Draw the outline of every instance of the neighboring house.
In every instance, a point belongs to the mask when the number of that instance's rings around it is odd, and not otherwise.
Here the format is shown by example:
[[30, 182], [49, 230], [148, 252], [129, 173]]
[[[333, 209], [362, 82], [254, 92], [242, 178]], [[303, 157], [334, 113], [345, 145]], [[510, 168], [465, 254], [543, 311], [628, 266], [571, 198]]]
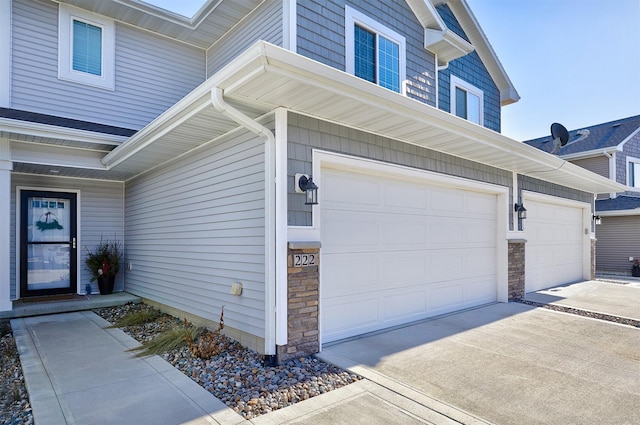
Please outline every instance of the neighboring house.
[[[620, 184], [500, 134], [500, 107], [518, 101], [517, 93], [465, 0], [326, 1], [296, 0], [208, 1], [195, 18], [187, 19], [134, 0], [4, 0], [0, 5], [0, 244], [0, 309], [10, 310], [14, 300], [55, 293], [85, 293], [90, 276], [83, 266], [84, 247], [92, 248], [102, 237], [124, 241], [125, 265], [116, 286], [190, 318], [215, 322], [224, 306], [225, 331], [249, 347], [279, 359], [320, 350], [322, 343], [461, 309], [508, 299], [541, 288], [592, 277], [593, 195], [623, 190]], [[306, 194], [298, 192], [299, 174], [309, 175], [318, 187], [316, 205], [305, 204]], [[526, 221], [517, 217], [516, 205], [528, 209]]]
[[[629, 259], [640, 258], [640, 116], [635, 116], [571, 131], [568, 143], [554, 152], [559, 157], [626, 186], [626, 191], [599, 195], [595, 203], [596, 212], [601, 218], [601, 225], [596, 226], [596, 270], [600, 273], [631, 274], [633, 262]], [[546, 152], [553, 152], [553, 144], [549, 136], [524, 142]]]

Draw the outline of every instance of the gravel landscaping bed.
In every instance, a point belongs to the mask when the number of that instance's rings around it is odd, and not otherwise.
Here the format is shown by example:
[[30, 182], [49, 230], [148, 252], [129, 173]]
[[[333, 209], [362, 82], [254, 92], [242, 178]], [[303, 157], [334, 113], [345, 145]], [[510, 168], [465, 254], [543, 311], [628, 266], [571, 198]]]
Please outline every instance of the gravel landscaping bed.
[[0, 424], [5, 425], [32, 424], [33, 418], [18, 353], [11, 329], [10, 324], [8, 320], [0, 320]]
[[[160, 356], [245, 418], [249, 419], [296, 403], [357, 381], [360, 377], [312, 357], [300, 357], [276, 367], [264, 366], [260, 355], [223, 336], [225, 351], [208, 359], [197, 358], [187, 346], [164, 353]], [[161, 332], [183, 325], [181, 321], [167, 314], [162, 314], [151, 322], [141, 325], [127, 326], [120, 329], [140, 342], [151, 340]], [[153, 308], [145, 304], [130, 304], [125, 306], [95, 310], [96, 313], [111, 323], [133, 311], [148, 310]]]

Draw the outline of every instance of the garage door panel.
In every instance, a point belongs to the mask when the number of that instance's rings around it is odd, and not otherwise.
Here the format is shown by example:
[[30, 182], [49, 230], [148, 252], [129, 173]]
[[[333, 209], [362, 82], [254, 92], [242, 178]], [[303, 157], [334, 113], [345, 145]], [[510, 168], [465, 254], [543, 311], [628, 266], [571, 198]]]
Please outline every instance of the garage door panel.
[[351, 208], [357, 208], [367, 211], [379, 204], [379, 193], [381, 188], [379, 183], [353, 173], [346, 173], [334, 170], [331, 174], [323, 178], [323, 195], [322, 202], [328, 205], [335, 205], [340, 206], [348, 203]]
[[422, 187], [414, 185], [408, 185], [400, 183], [388, 183], [384, 185], [384, 196], [382, 205], [385, 209], [396, 210], [404, 212], [414, 212], [420, 215], [428, 206], [428, 198], [427, 194]]
[[[322, 313], [323, 317], [322, 324], [322, 331], [327, 340], [346, 337], [354, 335], [374, 329], [376, 325], [380, 320], [378, 316], [379, 308], [377, 298], [362, 299], [361, 297], [340, 298], [334, 303], [328, 302], [324, 302], [322, 308]], [[349, 324], [348, 328], [345, 324]]]
[[435, 314], [439, 314], [444, 312], [453, 311], [462, 307], [463, 303], [463, 296], [464, 292], [462, 283], [453, 284], [449, 282], [445, 285], [433, 285], [429, 288], [427, 300], [430, 311]]
[[486, 195], [478, 195], [471, 193], [465, 197], [465, 212], [474, 212], [475, 217], [478, 218], [488, 220], [494, 223], [495, 222], [496, 210], [497, 206], [494, 198], [487, 197]]
[[576, 206], [559, 205], [548, 202], [530, 200], [526, 202], [528, 211], [528, 219], [524, 222], [527, 242], [525, 250], [525, 292], [531, 292], [562, 284], [575, 282], [583, 278], [583, 247], [585, 236], [583, 226], [583, 208]]
[[420, 287], [419, 290], [397, 292], [390, 292], [386, 294], [383, 315], [383, 321], [387, 323], [408, 320], [421, 317], [427, 309], [426, 292], [424, 288]]
[[324, 248], [331, 248], [335, 247], [342, 251], [348, 251], [358, 246], [367, 247], [378, 247], [379, 222], [374, 214], [363, 215], [358, 217], [355, 217], [343, 211], [331, 211], [323, 215], [323, 221], [322, 228], [326, 235], [325, 239], [327, 244]]
[[377, 255], [349, 254], [341, 255], [328, 255], [322, 257], [322, 282], [323, 286], [322, 291], [333, 296], [340, 296], [355, 293], [359, 293], [377, 287], [380, 276], [380, 265]]
[[424, 282], [427, 275], [427, 261], [428, 257], [424, 251], [406, 251], [408, 252], [390, 253], [386, 255], [386, 261], [380, 265], [382, 272], [380, 277], [385, 283], [396, 279], [407, 282]]
[[382, 248], [396, 246], [400, 246], [404, 249], [413, 246], [423, 247], [427, 241], [427, 224], [424, 219], [411, 216], [397, 215], [393, 221], [383, 216], [380, 220], [382, 223]]
[[465, 198], [463, 193], [449, 189], [435, 188], [431, 190], [431, 211], [436, 215], [440, 214], [445, 215], [453, 213], [457, 215], [464, 211], [465, 203]]
[[[388, 176], [324, 169], [322, 175], [323, 198], [320, 203], [322, 247], [321, 278], [321, 317], [323, 338], [326, 342], [420, 319], [462, 308], [495, 301], [497, 297], [496, 244], [497, 229], [495, 221], [497, 204], [496, 195], [470, 191]], [[364, 208], [361, 200], [326, 193], [352, 183], [367, 185], [378, 196], [375, 208]]]
[[491, 241], [494, 239], [496, 231], [495, 225], [495, 221], [485, 220], [477, 220], [471, 223], [467, 223], [465, 230], [466, 245], [473, 244], [480, 244], [486, 247], [487, 241]]
[[430, 228], [430, 242], [435, 246], [439, 246], [444, 248], [449, 247], [456, 247], [461, 245], [464, 241], [465, 224], [463, 220], [451, 218], [446, 218], [436, 222], [432, 222]]

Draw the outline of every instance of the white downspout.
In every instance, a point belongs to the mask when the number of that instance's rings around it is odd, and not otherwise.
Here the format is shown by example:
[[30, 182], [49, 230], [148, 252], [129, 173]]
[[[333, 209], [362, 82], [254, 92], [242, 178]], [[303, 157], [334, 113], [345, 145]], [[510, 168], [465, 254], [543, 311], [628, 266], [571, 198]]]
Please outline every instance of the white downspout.
[[[616, 181], [616, 154], [614, 151], [613, 154], [612, 154], [604, 150], [603, 155], [609, 159], [609, 179]], [[609, 194], [609, 195], [611, 199], [615, 199], [618, 195], [614, 192], [613, 192]]]
[[276, 253], [278, 252], [276, 242], [276, 183], [276, 169], [275, 162], [276, 138], [272, 131], [227, 103], [224, 99], [224, 92], [222, 88], [214, 87], [211, 91], [211, 103], [216, 110], [225, 115], [265, 140], [265, 176], [266, 180], [265, 197], [266, 209], [265, 213], [266, 237], [267, 241], [265, 253], [266, 269], [266, 293], [265, 306], [266, 314], [265, 321], [266, 325], [265, 346], [265, 355], [270, 356], [276, 355], [276, 271]]

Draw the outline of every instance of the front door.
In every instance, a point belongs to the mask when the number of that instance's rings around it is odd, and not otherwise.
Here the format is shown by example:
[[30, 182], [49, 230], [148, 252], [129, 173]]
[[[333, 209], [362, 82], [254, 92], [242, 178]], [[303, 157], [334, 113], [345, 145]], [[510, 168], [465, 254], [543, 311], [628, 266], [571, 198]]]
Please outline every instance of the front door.
[[26, 190], [21, 192], [20, 262], [21, 297], [27, 297], [60, 294], [72, 294], [77, 292], [77, 264], [76, 241], [77, 224], [76, 219], [77, 195], [73, 193], [51, 192]]

